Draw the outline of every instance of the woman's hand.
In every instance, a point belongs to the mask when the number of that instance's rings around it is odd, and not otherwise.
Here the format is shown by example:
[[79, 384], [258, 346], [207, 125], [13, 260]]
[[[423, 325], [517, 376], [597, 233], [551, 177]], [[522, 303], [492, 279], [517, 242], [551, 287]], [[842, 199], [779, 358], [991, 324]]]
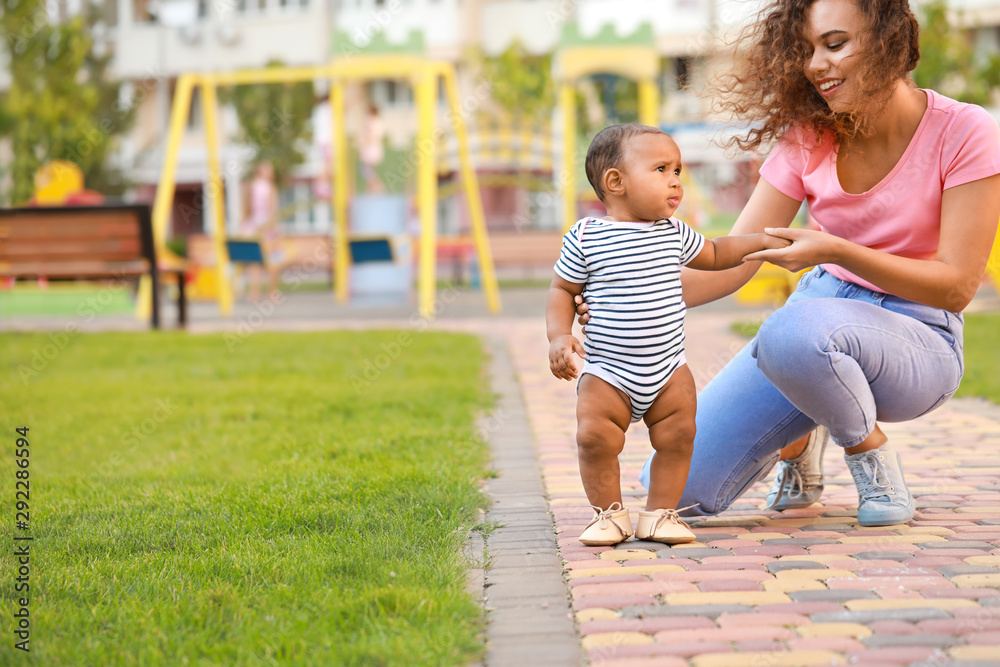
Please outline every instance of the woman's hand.
[[790, 241], [791, 245], [763, 250], [748, 254], [742, 259], [745, 261], [764, 260], [793, 272], [824, 263], [836, 263], [843, 244], [849, 242], [824, 232], [809, 229], [777, 228], [766, 228], [765, 233], [769, 236]]
[[[590, 318], [589, 313], [589, 307], [586, 303], [581, 295], [577, 295], [573, 298], [576, 304], [576, 311], [579, 324], [586, 325]], [[585, 325], [583, 330], [585, 334]]]

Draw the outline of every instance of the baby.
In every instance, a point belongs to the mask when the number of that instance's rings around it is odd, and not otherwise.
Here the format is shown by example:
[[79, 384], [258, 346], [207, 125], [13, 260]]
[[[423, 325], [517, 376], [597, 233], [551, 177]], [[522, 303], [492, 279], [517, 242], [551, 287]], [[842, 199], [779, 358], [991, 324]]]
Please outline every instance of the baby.
[[[684, 303], [681, 289], [680, 266], [716, 271], [740, 265], [745, 255], [766, 248], [784, 247], [790, 242], [763, 234], [708, 239], [672, 216], [683, 198], [681, 152], [670, 136], [658, 129], [634, 124], [608, 126], [595, 137], [586, 156], [586, 175], [609, 214], [603, 218], [583, 218], [565, 236], [548, 297], [546, 315], [550, 369], [558, 379], [580, 379], [577, 387], [578, 455], [583, 486], [596, 515], [578, 539], [586, 545], [614, 545], [634, 535], [628, 509], [622, 506], [619, 461], [629, 423], [645, 420], [654, 451], [646, 509], [640, 512], [635, 537], [670, 544], [689, 542], [696, 538], [675, 510], [688, 476], [695, 432], [696, 388], [684, 357]], [[576, 296], [583, 294], [590, 311], [584, 346], [572, 334]], [[585, 359], [581, 372], [572, 354]]]

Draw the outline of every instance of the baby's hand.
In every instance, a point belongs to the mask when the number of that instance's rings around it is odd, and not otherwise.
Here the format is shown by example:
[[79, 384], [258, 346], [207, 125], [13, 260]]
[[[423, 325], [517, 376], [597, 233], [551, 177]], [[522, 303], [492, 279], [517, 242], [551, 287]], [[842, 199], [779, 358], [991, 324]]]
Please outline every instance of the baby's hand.
[[586, 358], [585, 350], [579, 340], [569, 334], [556, 337], [550, 344], [549, 353], [550, 369], [557, 378], [568, 380], [576, 379], [579, 374], [576, 361], [573, 357], [574, 352], [581, 358]]
[[763, 234], [763, 249], [780, 249], [788, 246], [792, 244], [792, 240], [768, 234]]

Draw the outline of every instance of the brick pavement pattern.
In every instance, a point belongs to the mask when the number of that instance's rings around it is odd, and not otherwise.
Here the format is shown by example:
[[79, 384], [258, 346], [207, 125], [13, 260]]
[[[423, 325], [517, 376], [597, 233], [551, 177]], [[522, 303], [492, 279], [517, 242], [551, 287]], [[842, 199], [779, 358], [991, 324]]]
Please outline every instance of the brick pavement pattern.
[[[850, 664], [861, 665], [1000, 665], [1000, 410], [957, 400], [914, 422], [882, 425], [893, 444], [901, 451], [908, 482], [917, 502], [917, 517], [907, 525], [863, 529], [856, 521], [857, 494], [838, 446], [828, 446], [824, 460], [825, 490], [820, 502], [809, 508], [781, 513], [762, 509], [769, 482], [757, 484], [726, 512], [693, 525], [698, 541], [673, 547], [634, 539], [615, 547], [585, 547], [577, 539], [592, 515], [580, 482], [575, 447], [575, 384], [558, 380], [549, 373], [543, 324], [534, 320], [508, 320], [503, 326], [528, 411], [576, 623], [590, 664], [602, 667], [691, 665], [701, 667]], [[730, 315], [692, 312], [688, 319], [688, 360], [700, 388], [746, 342], [729, 332]], [[645, 426], [632, 424], [621, 459], [623, 496], [627, 507], [642, 509], [646, 495], [636, 477], [650, 450]]]

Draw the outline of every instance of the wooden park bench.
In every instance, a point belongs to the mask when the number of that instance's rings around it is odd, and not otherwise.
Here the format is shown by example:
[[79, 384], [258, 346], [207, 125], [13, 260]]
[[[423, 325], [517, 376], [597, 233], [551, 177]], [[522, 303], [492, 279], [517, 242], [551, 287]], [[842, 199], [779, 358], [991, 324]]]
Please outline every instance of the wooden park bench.
[[150, 209], [146, 204], [129, 205], [74, 206], [60, 207], [31, 207], [0, 209], [0, 277], [29, 278], [39, 277], [96, 280], [106, 279], [117, 280], [136, 278], [148, 275], [152, 283], [151, 327], [160, 328], [160, 273], [176, 274], [178, 290], [178, 324], [186, 327], [187, 308], [184, 284], [184, 266], [166, 268], [157, 264]]

